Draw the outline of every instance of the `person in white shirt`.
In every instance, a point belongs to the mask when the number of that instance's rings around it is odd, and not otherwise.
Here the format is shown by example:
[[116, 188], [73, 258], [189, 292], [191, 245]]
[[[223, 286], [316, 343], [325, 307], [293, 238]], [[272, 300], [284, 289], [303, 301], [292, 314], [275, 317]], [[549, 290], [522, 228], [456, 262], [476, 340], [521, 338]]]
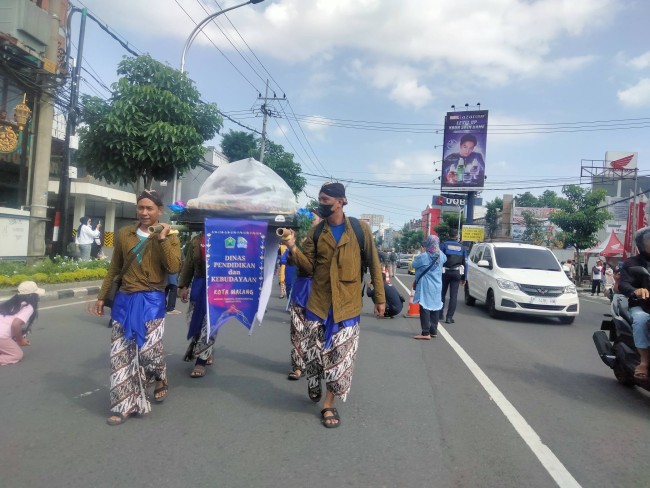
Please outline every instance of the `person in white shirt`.
[[94, 231], [91, 226], [92, 221], [90, 217], [82, 217], [80, 220], [80, 224], [77, 230], [76, 242], [79, 246], [80, 252], [80, 260], [85, 261], [90, 260], [92, 245], [95, 239], [101, 235], [101, 223], [97, 223], [97, 227]]

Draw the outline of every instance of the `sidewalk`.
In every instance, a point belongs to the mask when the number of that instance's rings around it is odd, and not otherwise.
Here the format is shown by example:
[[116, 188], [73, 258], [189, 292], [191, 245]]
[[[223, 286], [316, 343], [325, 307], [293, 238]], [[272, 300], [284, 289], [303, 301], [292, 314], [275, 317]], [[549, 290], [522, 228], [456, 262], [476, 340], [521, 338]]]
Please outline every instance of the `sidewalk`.
[[[39, 284], [39, 287], [43, 288], [46, 292], [44, 296], [40, 298], [40, 301], [50, 301], [68, 298], [92, 296], [98, 293], [103, 280], [88, 281], [54, 284]], [[16, 292], [15, 288], [0, 289], [0, 302], [4, 302], [13, 296]]]

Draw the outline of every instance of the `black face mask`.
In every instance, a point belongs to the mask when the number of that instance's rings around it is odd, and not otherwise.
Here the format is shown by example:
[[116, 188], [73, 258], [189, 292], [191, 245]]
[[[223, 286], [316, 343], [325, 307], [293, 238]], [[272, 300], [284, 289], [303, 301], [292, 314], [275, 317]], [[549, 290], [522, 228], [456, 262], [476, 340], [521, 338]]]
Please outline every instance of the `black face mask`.
[[319, 204], [318, 211], [319, 215], [324, 219], [328, 218], [330, 216], [334, 213], [333, 208], [333, 204], [327, 205], [323, 204]]

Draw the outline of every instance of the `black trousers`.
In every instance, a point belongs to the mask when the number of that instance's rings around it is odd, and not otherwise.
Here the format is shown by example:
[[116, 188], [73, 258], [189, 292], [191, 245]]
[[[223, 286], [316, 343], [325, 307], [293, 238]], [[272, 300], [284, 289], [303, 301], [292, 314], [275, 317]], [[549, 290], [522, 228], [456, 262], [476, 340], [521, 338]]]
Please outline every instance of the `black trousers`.
[[459, 270], [454, 270], [446, 269], [442, 276], [442, 295], [443, 311], [445, 306], [445, 300], [448, 289], [450, 294], [448, 307], [446, 315], [446, 318], [453, 318], [457, 304], [457, 298], [461, 277]]
[[168, 284], [165, 289], [167, 302], [166, 305], [166, 310], [167, 312], [175, 310], [177, 296], [178, 285]]
[[420, 315], [419, 315], [421, 326], [423, 336], [427, 336], [437, 334], [437, 330], [440, 310], [428, 310], [420, 306]]

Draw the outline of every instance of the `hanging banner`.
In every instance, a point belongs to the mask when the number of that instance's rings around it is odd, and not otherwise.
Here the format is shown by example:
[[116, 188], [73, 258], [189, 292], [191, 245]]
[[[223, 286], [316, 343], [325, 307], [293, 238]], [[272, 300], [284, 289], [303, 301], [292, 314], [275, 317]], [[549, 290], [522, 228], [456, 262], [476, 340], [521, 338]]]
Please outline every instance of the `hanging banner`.
[[235, 318], [251, 331], [256, 322], [255, 317], [258, 312], [264, 280], [267, 223], [260, 221], [210, 218], [205, 220], [206, 252], [206, 281], [209, 337], [213, 337], [219, 328], [231, 318]]
[[485, 162], [488, 116], [488, 111], [467, 111], [463, 112], [448, 112], [445, 118], [441, 187], [441, 191], [479, 191], [483, 189], [485, 176]]

